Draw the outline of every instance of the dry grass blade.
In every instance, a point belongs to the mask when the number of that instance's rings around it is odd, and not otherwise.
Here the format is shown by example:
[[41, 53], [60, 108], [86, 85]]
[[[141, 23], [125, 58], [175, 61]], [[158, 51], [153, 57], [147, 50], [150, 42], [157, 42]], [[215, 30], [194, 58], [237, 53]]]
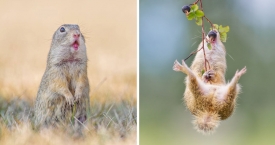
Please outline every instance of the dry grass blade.
[[[15, 141], [9, 140], [14, 136], [20, 136], [19, 140], [20, 140], [28, 144], [28, 143], [32, 142], [36, 144], [40, 144], [44, 141], [46, 142], [41, 144], [62, 144], [66, 141], [74, 143], [83, 144], [96, 140], [94, 144], [102, 144], [102, 142], [108, 144], [109, 141], [119, 142], [119, 144], [124, 144], [124, 142], [130, 142], [130, 144], [135, 144], [135, 137], [133, 139], [133, 135], [135, 136], [136, 132], [136, 115], [135, 111], [136, 107], [126, 103], [116, 103], [102, 104], [94, 103], [98, 105], [91, 106], [94, 111], [95, 115], [91, 114], [90, 116], [92, 116], [83, 123], [74, 116], [74, 120], [78, 123], [84, 128], [81, 141], [74, 136], [71, 131], [72, 131], [69, 126], [64, 124], [60, 124], [60, 128], [42, 130], [38, 131], [33, 128], [33, 124], [32, 120], [33, 116], [33, 111], [29, 102], [17, 98], [9, 102], [5, 101], [0, 102], [0, 106], [3, 103], [7, 103], [6, 107], [1, 110], [0, 119], [0, 138], [5, 138], [4, 140], [0, 140], [0, 144], [19, 144]], [[60, 139], [53, 139], [56, 134], [61, 134]], [[65, 139], [62, 142], [61, 139]], [[120, 141], [116, 140], [119, 139]]]

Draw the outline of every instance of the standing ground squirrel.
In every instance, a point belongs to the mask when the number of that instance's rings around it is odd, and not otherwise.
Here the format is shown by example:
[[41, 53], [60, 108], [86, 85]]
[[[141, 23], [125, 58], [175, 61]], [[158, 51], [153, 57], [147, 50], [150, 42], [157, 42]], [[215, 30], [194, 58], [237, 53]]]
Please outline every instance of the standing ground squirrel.
[[[210, 31], [207, 37], [204, 41], [204, 47], [208, 66], [211, 68], [203, 74], [202, 73], [204, 69], [204, 60], [205, 62], [203, 51], [199, 51], [196, 55], [190, 69], [183, 60], [181, 65], [177, 60], [174, 62], [173, 71], [180, 71], [187, 74], [186, 81], [186, 89], [184, 95], [184, 99], [187, 107], [190, 111], [195, 117], [194, 124], [196, 128], [199, 132], [208, 133], [213, 132], [216, 127], [218, 127], [220, 120], [224, 120], [230, 116], [234, 110], [235, 105], [237, 96], [240, 92], [240, 88], [239, 84], [237, 84], [240, 78], [246, 71], [246, 66], [240, 71], [237, 70], [232, 80], [227, 85], [225, 81], [226, 61], [226, 53], [225, 48], [222, 42], [221, 42], [219, 33], [215, 30]], [[212, 50], [208, 49], [207, 42], [211, 44]], [[202, 42], [198, 48], [198, 49], [202, 49]]]
[[89, 98], [89, 84], [87, 74], [87, 58], [85, 42], [84, 36], [81, 33], [78, 25], [64, 24], [57, 29], [53, 36], [50, 50], [48, 56], [46, 69], [41, 82], [38, 92], [35, 104], [35, 126], [42, 126], [57, 125], [58, 122], [62, 123], [69, 123], [74, 119], [76, 125], [81, 122], [83, 123], [87, 118], [87, 112], [88, 112], [90, 103]]

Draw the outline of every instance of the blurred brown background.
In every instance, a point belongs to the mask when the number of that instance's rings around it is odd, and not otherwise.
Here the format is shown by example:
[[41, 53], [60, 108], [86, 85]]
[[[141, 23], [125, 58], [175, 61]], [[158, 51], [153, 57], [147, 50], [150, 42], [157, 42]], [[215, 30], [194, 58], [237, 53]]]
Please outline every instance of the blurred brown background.
[[118, 101], [126, 99], [136, 103], [136, 46], [136, 1], [114, 0], [115, 1], [105, 0], [98, 1], [92, 0], [77, 1], [67, 0], [33, 1], [29, 0], [21, 1], [17, 0], [15, 1], [0, 1], [0, 45], [1, 43], [0, 52], [0, 96], [9, 99], [13, 97], [26, 98], [34, 100], [43, 74], [46, 67], [46, 61], [51, 42], [51, 38], [53, 34], [59, 26], [66, 23], [71, 24], [78, 24], [86, 39], [87, 53], [89, 61], [88, 64], [88, 75], [90, 81], [91, 99], [95, 99], [99, 101], [111, 100]]

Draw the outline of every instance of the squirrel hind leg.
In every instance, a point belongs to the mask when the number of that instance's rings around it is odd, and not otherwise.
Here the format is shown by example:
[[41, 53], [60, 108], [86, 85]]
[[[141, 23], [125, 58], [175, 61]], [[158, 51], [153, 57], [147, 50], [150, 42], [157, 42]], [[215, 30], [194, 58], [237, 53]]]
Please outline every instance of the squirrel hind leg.
[[194, 125], [196, 130], [199, 132], [204, 134], [207, 135], [214, 133], [215, 129], [219, 126], [220, 120], [220, 118], [218, 114], [216, 113], [205, 112], [201, 112], [199, 113], [195, 116], [195, 120], [193, 122]]
[[239, 71], [237, 70], [235, 75], [231, 81], [231, 82], [227, 84], [225, 88], [222, 90], [227, 93], [221, 96], [223, 97], [217, 97], [223, 100], [229, 100], [229, 102], [233, 102], [233, 101], [241, 91], [241, 87], [238, 83], [239, 80], [242, 75], [246, 73], [246, 67], [243, 68], [243, 69]]

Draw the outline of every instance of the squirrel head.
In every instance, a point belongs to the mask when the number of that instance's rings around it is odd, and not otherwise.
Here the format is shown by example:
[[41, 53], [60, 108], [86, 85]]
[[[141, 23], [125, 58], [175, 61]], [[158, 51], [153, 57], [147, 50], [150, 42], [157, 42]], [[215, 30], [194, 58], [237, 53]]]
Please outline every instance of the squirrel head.
[[49, 60], [53, 62], [54, 64], [59, 63], [62, 61], [78, 59], [86, 59], [86, 52], [85, 39], [80, 30], [79, 26], [75, 24], [63, 24], [56, 30], [52, 38], [51, 49], [49, 55]]
[[52, 46], [55, 46], [60, 47], [58, 46], [65, 47], [70, 47], [74, 50], [76, 51], [82, 46], [80, 45], [85, 45], [85, 39], [81, 32], [79, 26], [75, 24], [63, 24], [65, 25], [61, 25], [55, 32], [52, 39]]
[[219, 34], [218, 30], [214, 29], [215, 30], [211, 30], [207, 35], [205, 39], [205, 41], [208, 45], [210, 42], [210, 44], [213, 49], [220, 48], [225, 51], [225, 48], [220, 38], [220, 34]]
[[219, 32], [215, 29], [213, 30], [212, 30], [207, 34], [207, 38], [206, 36], [208, 42], [212, 44], [214, 43], [221, 42], [220, 37], [220, 36]]

